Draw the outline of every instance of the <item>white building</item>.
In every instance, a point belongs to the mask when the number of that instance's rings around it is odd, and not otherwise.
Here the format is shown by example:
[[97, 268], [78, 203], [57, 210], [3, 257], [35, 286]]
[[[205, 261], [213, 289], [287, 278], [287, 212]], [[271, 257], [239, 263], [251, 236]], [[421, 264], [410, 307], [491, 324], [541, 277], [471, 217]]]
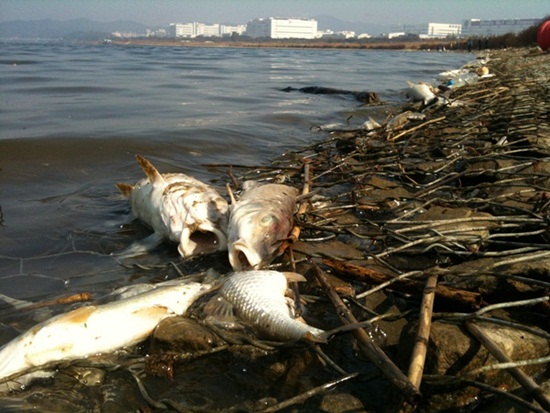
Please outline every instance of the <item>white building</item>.
[[198, 36], [211, 37], [221, 37], [225, 35], [231, 35], [232, 33], [243, 34], [246, 30], [246, 25], [228, 26], [217, 24], [207, 24], [196, 22], [191, 23], [172, 23], [169, 27], [168, 33], [171, 37], [182, 38], [193, 38]]
[[252, 37], [263, 37], [275, 39], [288, 39], [292, 38], [309, 39], [313, 39], [317, 37], [317, 21], [312, 19], [286, 18], [275, 18], [271, 17], [266, 19], [261, 18], [253, 20], [247, 24], [246, 35]]
[[464, 37], [477, 36], [492, 36], [510, 33], [518, 33], [536, 24], [540, 23], [541, 19], [533, 18], [527, 18], [523, 19], [508, 19], [488, 20], [472, 19], [463, 21], [462, 36]]
[[414, 34], [419, 35], [420, 38], [437, 38], [460, 37], [462, 29], [462, 24], [436, 23], [423, 23], [425, 24], [411, 25], [407, 25], [403, 26], [404, 31], [408, 34]]
[[183, 38], [187, 38], [196, 37], [197, 30], [196, 26], [199, 23], [188, 23], [184, 24], [178, 23], [172, 23], [169, 27], [168, 32], [170, 37]]
[[223, 36], [229, 36], [233, 34], [234, 33], [240, 35], [244, 34], [247, 30], [247, 26], [245, 25], [230, 26], [224, 25], [220, 25], [220, 35]]

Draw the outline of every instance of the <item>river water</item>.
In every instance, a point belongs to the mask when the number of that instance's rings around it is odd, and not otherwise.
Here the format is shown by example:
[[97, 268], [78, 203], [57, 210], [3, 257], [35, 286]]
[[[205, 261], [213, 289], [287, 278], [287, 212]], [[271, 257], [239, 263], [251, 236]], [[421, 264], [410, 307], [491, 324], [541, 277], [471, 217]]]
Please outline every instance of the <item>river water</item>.
[[[323, 49], [221, 48], [88, 45], [53, 41], [21, 42], [0, 42], [0, 293], [23, 300], [38, 301], [74, 292], [106, 292], [115, 287], [139, 281], [153, 282], [173, 276], [165, 270], [155, 272], [139, 267], [122, 265], [109, 255], [126, 247], [137, 237], [147, 236], [147, 230], [132, 220], [126, 200], [121, 197], [114, 184], [118, 182], [134, 182], [144, 177], [133, 156], [138, 153], [146, 157], [162, 172], [183, 172], [211, 182], [222, 188], [229, 179], [223, 168], [207, 167], [212, 164], [268, 165], [271, 159], [287, 151], [322, 140], [326, 135], [311, 130], [311, 126], [335, 123], [362, 124], [370, 115], [382, 122], [391, 106], [364, 107], [349, 97], [281, 92], [284, 87], [323, 86], [351, 90], [375, 91], [385, 103], [402, 103], [407, 80], [432, 82], [439, 72], [460, 67], [474, 57], [468, 54], [450, 53]], [[152, 265], [179, 258], [170, 245], [145, 263]], [[0, 337], [0, 344], [14, 333], [9, 330]]]

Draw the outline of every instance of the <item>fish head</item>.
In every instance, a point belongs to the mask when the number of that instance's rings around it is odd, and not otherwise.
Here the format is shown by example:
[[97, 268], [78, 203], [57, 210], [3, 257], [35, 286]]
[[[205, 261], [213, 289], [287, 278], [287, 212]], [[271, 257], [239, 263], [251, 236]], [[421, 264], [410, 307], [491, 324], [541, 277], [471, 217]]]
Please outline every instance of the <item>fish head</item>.
[[181, 232], [178, 248], [179, 253], [183, 257], [188, 257], [196, 255], [213, 253], [219, 251], [227, 250], [227, 236], [223, 230], [215, 226], [208, 220], [197, 225], [190, 225], [185, 227]]
[[236, 227], [230, 224], [229, 233], [229, 260], [234, 270], [248, 270], [252, 269], [257, 270], [270, 263], [272, 259], [276, 257], [279, 249], [283, 241], [287, 238], [289, 233], [292, 228], [292, 221], [291, 217], [282, 217], [268, 210], [263, 213], [262, 212], [251, 215]]
[[227, 249], [227, 235], [228, 203], [210, 188], [199, 188], [188, 189], [183, 195], [166, 201], [171, 203], [170, 207], [166, 206], [164, 219], [170, 229], [170, 233], [175, 235], [173, 240], [179, 242], [178, 250], [181, 256], [186, 257], [202, 254], [207, 254]]

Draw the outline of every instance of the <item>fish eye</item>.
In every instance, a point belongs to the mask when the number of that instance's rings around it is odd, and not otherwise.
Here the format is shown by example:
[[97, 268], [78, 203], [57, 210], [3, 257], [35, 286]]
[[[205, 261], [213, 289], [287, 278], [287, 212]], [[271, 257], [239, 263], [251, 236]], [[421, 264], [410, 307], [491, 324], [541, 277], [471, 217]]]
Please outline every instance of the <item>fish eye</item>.
[[275, 220], [275, 217], [272, 215], [267, 215], [261, 218], [261, 223], [264, 224], [268, 224]]

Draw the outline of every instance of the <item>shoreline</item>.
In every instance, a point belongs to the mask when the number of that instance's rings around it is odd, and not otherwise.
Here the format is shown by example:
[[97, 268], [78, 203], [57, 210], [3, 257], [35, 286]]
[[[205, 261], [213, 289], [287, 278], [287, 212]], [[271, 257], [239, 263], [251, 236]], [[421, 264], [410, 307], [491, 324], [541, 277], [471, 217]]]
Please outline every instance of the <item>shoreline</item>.
[[339, 41], [293, 41], [289, 40], [279, 41], [210, 41], [188, 40], [132, 39], [126, 39], [122, 40], [113, 40], [107, 45], [128, 46], [146, 46], [169, 47], [200, 47], [223, 48], [278, 48], [301, 49], [332, 49], [355, 50], [393, 50], [428, 51], [441, 50], [457, 52], [467, 52], [465, 45], [466, 41], [447, 40], [443, 39], [436, 40], [414, 41], [383, 41], [361, 42]]

